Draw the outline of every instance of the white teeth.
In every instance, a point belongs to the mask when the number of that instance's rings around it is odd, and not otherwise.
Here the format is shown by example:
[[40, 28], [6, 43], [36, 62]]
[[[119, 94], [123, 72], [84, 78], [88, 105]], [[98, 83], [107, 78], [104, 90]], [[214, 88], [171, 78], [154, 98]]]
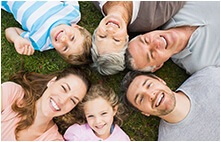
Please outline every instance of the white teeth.
[[161, 101], [164, 96], [163, 93], [158, 100], [158, 103], [157, 101], [156, 107], [158, 107]]
[[163, 41], [165, 44], [165, 50], [167, 46], [167, 42], [164, 37], [161, 37]]
[[55, 109], [55, 110], [59, 111], [60, 109], [54, 101], [55, 100], [50, 99], [50, 101], [52, 105]]
[[108, 22], [107, 25], [111, 25], [116, 27], [118, 28], [120, 27], [116, 24], [112, 22]]

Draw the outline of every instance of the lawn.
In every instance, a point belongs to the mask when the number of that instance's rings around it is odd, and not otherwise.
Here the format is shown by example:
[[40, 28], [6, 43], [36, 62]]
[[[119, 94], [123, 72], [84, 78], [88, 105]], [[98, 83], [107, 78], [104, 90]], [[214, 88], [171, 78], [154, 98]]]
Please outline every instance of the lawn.
[[[45, 74], [59, 70], [64, 68], [69, 65], [59, 56], [55, 50], [53, 50], [42, 52], [35, 52], [33, 56], [26, 56], [18, 54], [15, 50], [13, 45], [6, 40], [4, 31], [7, 27], [14, 26], [21, 27], [14, 19], [12, 15], [2, 10], [1, 11], [1, 82], [7, 81], [11, 75], [21, 70], [25, 70], [31, 72], [36, 72], [40, 73]], [[159, 122], [159, 118], [153, 117], [147, 117], [138, 112], [134, 112], [129, 114], [129, 115], [122, 126], [122, 129], [130, 136], [131, 140], [142, 141], [152, 141], [157, 140], [158, 128]], [[180, 86], [184, 80], [186, 80], [188, 76], [185, 71], [180, 68], [176, 65], [170, 60], [165, 63], [165, 64], [160, 70], [154, 73], [166, 81], [168, 86], [173, 90]], [[102, 18], [101, 14], [94, 6], [91, 2], [81, 1], [80, 4], [81, 12], [82, 16], [81, 20], [78, 24], [86, 28], [93, 34], [93, 31], [97, 26]], [[113, 88], [118, 95], [120, 87], [119, 86], [120, 82], [124, 76], [128, 71], [128, 69], [115, 75], [107, 76], [103, 76], [96, 72], [86, 65], [81, 67], [90, 72], [88, 75], [91, 82], [94, 83], [103, 83]]]

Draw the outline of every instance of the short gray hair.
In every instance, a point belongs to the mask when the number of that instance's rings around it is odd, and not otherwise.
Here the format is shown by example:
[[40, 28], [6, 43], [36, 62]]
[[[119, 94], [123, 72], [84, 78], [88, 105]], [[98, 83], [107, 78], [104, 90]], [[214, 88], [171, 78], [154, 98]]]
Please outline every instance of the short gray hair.
[[93, 68], [97, 70], [100, 74], [105, 75], [112, 75], [118, 73], [119, 71], [123, 71], [125, 68], [125, 53], [128, 46], [128, 42], [129, 38], [127, 35], [126, 43], [121, 51], [117, 53], [116, 52], [112, 53], [105, 54], [103, 55], [99, 55], [98, 52], [97, 47], [95, 43], [95, 34], [97, 29], [95, 29], [93, 34], [92, 37], [92, 42], [91, 55], [93, 62], [91, 66]]
[[[125, 65], [128, 69], [133, 70], [135, 70], [143, 72], [151, 72], [157, 67], [155, 66], [148, 66], [141, 69], [137, 69], [137, 67], [134, 62], [135, 62], [129, 51], [128, 47], [126, 50], [125, 60], [125, 64], [127, 65]], [[136, 38], [137, 37], [133, 38], [130, 42], [134, 39]]]

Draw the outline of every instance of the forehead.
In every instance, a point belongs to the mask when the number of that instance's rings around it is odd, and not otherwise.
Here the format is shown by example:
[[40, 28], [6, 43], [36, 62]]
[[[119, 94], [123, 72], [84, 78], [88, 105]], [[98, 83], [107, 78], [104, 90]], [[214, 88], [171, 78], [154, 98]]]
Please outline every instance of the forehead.
[[86, 102], [84, 106], [85, 111], [86, 111], [88, 112], [93, 110], [94, 112], [94, 110], [99, 111], [105, 110], [109, 108], [111, 108], [111, 106], [109, 102], [101, 97], [97, 97], [99, 98], [96, 98], [92, 100]]
[[144, 68], [147, 64], [147, 51], [148, 53], [146, 46], [145, 48], [145, 44], [143, 44], [143, 41], [142, 43], [139, 37], [136, 37], [136, 38], [129, 42], [128, 49], [129, 52], [133, 59], [132, 61], [133, 61], [134, 66], [136, 70], [139, 69], [140, 69]]
[[145, 82], [149, 80], [153, 80], [154, 79], [150, 77], [145, 75], [141, 75], [139, 76], [138, 76], [135, 78], [134, 79], [131, 83], [128, 88], [127, 94], [126, 94], [129, 101], [130, 101], [134, 98], [137, 93], [139, 93], [140, 89], [145, 83]]
[[82, 79], [76, 75], [72, 74], [70, 74], [65, 77], [59, 79], [58, 81], [62, 83], [63, 81], [63, 83], [67, 83], [70, 87], [72, 90], [82, 90], [86, 89], [86, 85]]
[[100, 55], [101, 55], [109, 53], [119, 52], [123, 49], [126, 42], [126, 41], [119, 43], [121, 44], [116, 44], [116, 40], [115, 42], [113, 38], [110, 38], [106, 37], [101, 39], [97, 37], [95, 37], [95, 43], [97, 50], [99, 54]]

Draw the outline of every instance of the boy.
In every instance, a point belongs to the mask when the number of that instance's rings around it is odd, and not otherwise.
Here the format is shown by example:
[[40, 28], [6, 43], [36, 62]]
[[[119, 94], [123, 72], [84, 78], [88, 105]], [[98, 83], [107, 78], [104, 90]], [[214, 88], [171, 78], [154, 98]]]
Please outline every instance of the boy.
[[14, 18], [21, 24], [22, 28], [14, 27], [10, 27], [5, 30], [6, 34], [7, 41], [14, 43], [16, 51], [20, 54], [26, 55], [30, 55], [34, 54], [34, 50], [43, 51], [55, 48], [58, 53], [69, 63], [77, 65], [84, 64], [89, 62], [89, 58], [91, 45], [91, 34], [87, 30], [80, 26], [76, 24], [80, 21], [81, 15], [79, 9], [79, 5], [77, 1], [70, 1], [66, 2], [54, 1], [50, 2], [44, 1], [2, 1], [2, 8], [8, 12], [13, 14]]

